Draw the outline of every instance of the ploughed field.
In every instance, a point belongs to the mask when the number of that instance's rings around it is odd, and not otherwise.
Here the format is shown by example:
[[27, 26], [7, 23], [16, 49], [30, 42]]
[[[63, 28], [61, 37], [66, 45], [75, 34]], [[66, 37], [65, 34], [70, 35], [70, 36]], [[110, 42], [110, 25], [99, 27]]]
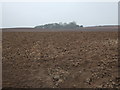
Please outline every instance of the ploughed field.
[[96, 32], [74, 32], [70, 31], [72, 32], [3, 32], [2, 43], [2, 71], [3, 87], [25, 88], [117, 88], [119, 87], [118, 66], [118, 32]]

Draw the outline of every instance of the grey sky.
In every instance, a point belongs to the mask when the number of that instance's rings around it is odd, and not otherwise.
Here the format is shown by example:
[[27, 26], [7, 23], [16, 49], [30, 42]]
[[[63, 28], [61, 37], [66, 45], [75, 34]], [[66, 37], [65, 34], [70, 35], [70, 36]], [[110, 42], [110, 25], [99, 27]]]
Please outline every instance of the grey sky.
[[2, 3], [2, 27], [19, 27], [34, 26], [48, 23], [61, 22], [65, 22], [76, 21], [80, 26], [81, 24], [85, 26], [92, 25], [117, 25], [118, 23], [118, 3], [116, 2], [38, 2], [34, 3], [32, 2], [14, 3], [12, 2]]

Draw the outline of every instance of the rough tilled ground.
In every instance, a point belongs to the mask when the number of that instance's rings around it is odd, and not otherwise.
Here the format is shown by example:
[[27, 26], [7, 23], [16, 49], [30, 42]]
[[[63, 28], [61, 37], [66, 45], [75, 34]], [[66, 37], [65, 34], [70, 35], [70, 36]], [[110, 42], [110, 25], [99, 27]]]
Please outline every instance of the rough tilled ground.
[[25, 88], [117, 88], [119, 87], [118, 66], [118, 37], [117, 32], [3, 32], [3, 41], [2, 45], [3, 49], [2, 53], [3, 57], [3, 63], [2, 67], [3, 71], [3, 87]]

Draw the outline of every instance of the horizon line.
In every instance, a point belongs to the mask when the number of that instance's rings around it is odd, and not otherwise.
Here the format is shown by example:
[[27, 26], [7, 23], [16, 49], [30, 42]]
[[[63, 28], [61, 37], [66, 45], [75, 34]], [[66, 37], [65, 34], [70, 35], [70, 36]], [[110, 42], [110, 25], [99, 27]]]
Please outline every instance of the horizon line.
[[[6, 29], [19, 28], [30, 28], [31, 29], [36, 27], [34, 26], [15, 26], [13, 27], [0, 27], [0, 29]], [[120, 26], [120, 25], [114, 24], [110, 25], [86, 25], [84, 26], [83, 24], [83, 28], [86, 27], [99, 27], [112, 26]]]
[[[35, 26], [39, 26], [47, 24], [51, 24], [55, 23], [55, 22], [52, 23], [48, 23], [40, 24], [29, 26], [13, 26], [9, 27], [8, 25], [8, 27], [4, 27], [0, 26], [0, 28], [34, 28]], [[75, 23], [80, 26], [81, 25], [84, 27], [88, 27], [101, 26], [119, 26], [119, 24], [104, 24], [92, 25], [87, 25], [81, 24]], [[57, 21], [56, 24], [57, 23], [58, 23]], [[64, 23], [63, 21], [62, 23]], [[73, 20], [73, 22], [74, 22], [74, 21]], [[59, 23], [60, 23], [61, 22], [59, 22]], [[65, 21], [65, 23], [66, 23], [66, 22]]]

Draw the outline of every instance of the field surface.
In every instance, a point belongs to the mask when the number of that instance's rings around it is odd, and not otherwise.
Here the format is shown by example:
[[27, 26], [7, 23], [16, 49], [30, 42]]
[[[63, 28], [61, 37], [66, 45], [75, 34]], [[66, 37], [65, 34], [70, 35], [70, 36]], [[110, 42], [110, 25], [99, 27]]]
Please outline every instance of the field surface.
[[3, 51], [2, 55], [3, 57], [2, 61], [3, 87], [27, 88], [97, 88], [114, 88], [119, 87], [118, 76], [118, 33], [116, 32], [82, 32], [74, 32], [70, 31], [72, 32], [3, 32], [3, 36], [2, 47]]

